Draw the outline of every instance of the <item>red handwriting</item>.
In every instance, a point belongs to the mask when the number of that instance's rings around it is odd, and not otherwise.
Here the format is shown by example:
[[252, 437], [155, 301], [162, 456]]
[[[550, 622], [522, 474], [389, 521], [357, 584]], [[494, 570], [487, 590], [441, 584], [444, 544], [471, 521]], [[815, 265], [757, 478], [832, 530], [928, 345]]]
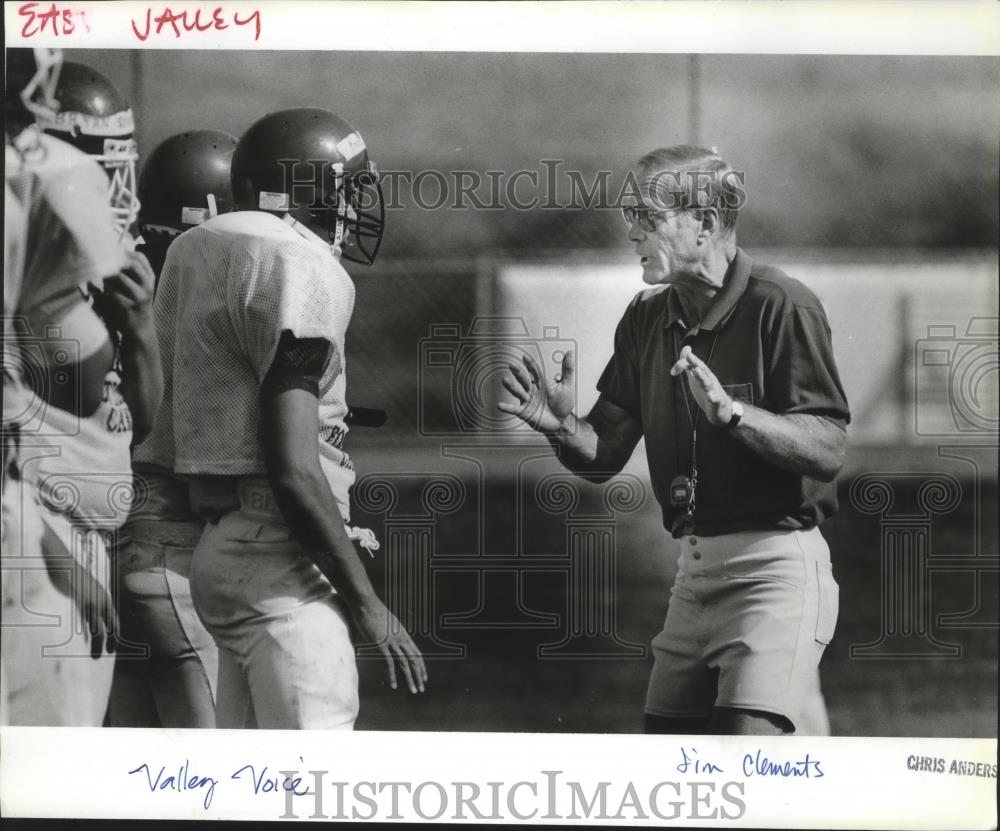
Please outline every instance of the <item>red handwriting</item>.
[[[220, 32], [230, 27], [222, 7], [216, 7], [209, 17], [206, 11], [204, 19], [200, 8], [191, 13], [186, 10], [176, 12], [165, 6], [162, 11], [154, 17], [152, 8], [146, 8], [144, 30], [140, 30], [134, 17], [131, 21], [134, 34], [141, 41], [145, 42], [151, 33], [160, 35], [167, 26], [177, 39], [185, 32], [197, 31], [202, 32], [212, 29]], [[242, 16], [236, 11], [232, 12], [232, 24], [238, 27], [254, 24], [255, 30], [254, 41], [258, 40], [261, 32], [261, 16], [259, 10], [253, 10], [249, 15]]]
[[18, 10], [18, 14], [24, 21], [21, 31], [22, 38], [30, 38], [37, 34], [44, 33], [50, 28], [52, 34], [56, 36], [73, 34], [77, 27], [77, 21], [88, 33], [90, 29], [84, 10], [59, 9], [57, 4], [53, 3], [44, 11], [36, 11], [40, 4], [36, 2], [29, 2], [21, 5]]

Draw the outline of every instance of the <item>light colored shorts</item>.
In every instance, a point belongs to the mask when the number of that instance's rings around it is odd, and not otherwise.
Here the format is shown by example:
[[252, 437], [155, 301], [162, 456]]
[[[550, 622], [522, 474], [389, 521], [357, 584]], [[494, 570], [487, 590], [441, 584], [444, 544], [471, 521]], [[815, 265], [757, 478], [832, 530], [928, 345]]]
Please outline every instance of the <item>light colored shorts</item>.
[[835, 630], [840, 592], [832, 574], [829, 547], [817, 528], [806, 531], [746, 532], [710, 537], [683, 537], [677, 577], [674, 584], [663, 630], [653, 639], [654, 665], [647, 692], [645, 712], [655, 716], [692, 718], [709, 717], [714, 707], [754, 710], [782, 715], [796, 726], [806, 696], [815, 685], [818, 663]]

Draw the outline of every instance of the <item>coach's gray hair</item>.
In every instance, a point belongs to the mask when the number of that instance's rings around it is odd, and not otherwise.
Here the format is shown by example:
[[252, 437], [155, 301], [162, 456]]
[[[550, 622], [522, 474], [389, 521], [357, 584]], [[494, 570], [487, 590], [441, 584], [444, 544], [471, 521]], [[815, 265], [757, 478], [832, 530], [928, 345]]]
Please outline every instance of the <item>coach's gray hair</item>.
[[712, 207], [718, 211], [723, 230], [731, 233], [735, 228], [739, 210], [746, 199], [743, 174], [733, 170], [715, 149], [689, 144], [682, 144], [653, 150], [639, 159], [638, 166], [644, 175], [660, 178], [653, 192], [669, 207], [701, 208]]

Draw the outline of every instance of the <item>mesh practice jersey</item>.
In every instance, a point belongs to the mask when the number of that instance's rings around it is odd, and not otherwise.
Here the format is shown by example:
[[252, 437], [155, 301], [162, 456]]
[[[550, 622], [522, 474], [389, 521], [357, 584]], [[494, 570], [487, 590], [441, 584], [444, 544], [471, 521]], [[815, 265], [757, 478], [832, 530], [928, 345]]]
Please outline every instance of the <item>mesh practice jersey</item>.
[[188, 475], [254, 475], [267, 474], [259, 431], [259, 388], [272, 363], [283, 330], [301, 338], [322, 338], [331, 344], [328, 361], [320, 379], [318, 452], [321, 465], [344, 518], [349, 518], [348, 492], [355, 479], [353, 464], [344, 449], [347, 407], [344, 343], [355, 300], [354, 284], [330, 248], [314, 235], [268, 213], [249, 211], [220, 215], [182, 234], [171, 244], [160, 276], [155, 303], [155, 318], [165, 379], [164, 399], [149, 435], [134, 458]]
[[[107, 176], [95, 161], [69, 144], [29, 128], [5, 149], [5, 177], [9, 212], [5, 217], [5, 254], [14, 254], [4, 273], [4, 332], [5, 366], [4, 403], [4, 421], [17, 423], [23, 440], [34, 436], [54, 444], [58, 437], [75, 440], [78, 432], [72, 425], [51, 427], [43, 423], [50, 408], [16, 375], [33, 371], [43, 338], [50, 350], [72, 362], [81, 361], [93, 354], [109, 339], [105, 325], [85, 301], [78, 286], [88, 283], [99, 284], [126, 264], [125, 253], [115, 232], [107, 200]], [[21, 222], [8, 229], [14, 210], [21, 212]]]
[[115, 274], [125, 265], [126, 256], [113, 223], [107, 195], [108, 181], [104, 170], [90, 157], [67, 143], [46, 134], [40, 134], [30, 148], [19, 152], [8, 145], [5, 154], [5, 180], [28, 210], [27, 240], [23, 256], [23, 270], [17, 307], [21, 315], [44, 317], [46, 321], [59, 320], [67, 307], [77, 305], [81, 298], [77, 286], [93, 283], [99, 286], [105, 277]]

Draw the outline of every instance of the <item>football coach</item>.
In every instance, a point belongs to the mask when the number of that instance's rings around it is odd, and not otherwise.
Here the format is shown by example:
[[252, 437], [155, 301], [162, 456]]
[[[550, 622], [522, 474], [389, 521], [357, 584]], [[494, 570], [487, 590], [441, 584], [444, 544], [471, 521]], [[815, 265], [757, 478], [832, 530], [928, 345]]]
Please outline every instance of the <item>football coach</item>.
[[634, 187], [621, 208], [648, 287], [630, 302], [616, 330], [613, 354], [598, 382], [599, 399], [585, 419], [573, 414], [575, 356], [566, 354], [559, 377], [547, 380], [529, 356], [511, 367], [503, 382], [516, 401], [498, 405], [549, 438], [565, 467], [589, 480], [603, 483], [622, 469], [640, 438], [645, 437], [652, 487], [662, 510], [663, 525], [680, 543], [680, 558], [663, 629], [653, 640], [654, 662], [645, 705], [647, 733], [784, 734], [802, 727], [805, 707], [814, 693], [819, 661], [833, 634], [838, 612], [838, 587], [833, 577], [829, 549], [817, 526], [837, 511], [835, 479], [843, 463], [850, 412], [834, 359], [829, 324], [820, 302], [805, 286], [775, 268], [755, 262], [736, 243], [736, 221], [746, 197], [743, 178], [714, 151], [688, 144], [648, 152], [632, 172]]

